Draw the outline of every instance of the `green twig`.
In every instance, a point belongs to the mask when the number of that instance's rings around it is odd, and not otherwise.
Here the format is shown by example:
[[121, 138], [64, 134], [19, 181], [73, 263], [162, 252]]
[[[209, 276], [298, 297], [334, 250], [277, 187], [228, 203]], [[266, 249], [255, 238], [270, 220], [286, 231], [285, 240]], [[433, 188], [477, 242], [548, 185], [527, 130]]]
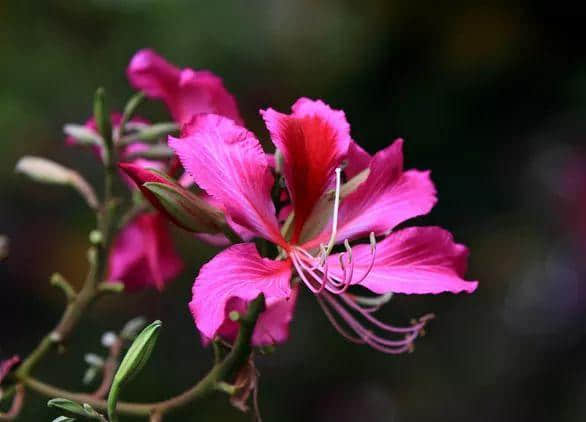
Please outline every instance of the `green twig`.
[[[221, 390], [222, 383], [228, 382], [233, 379], [242, 366], [246, 364], [252, 349], [251, 340], [258, 317], [265, 308], [264, 295], [261, 295], [251, 302], [246, 313], [240, 319], [240, 329], [234, 346], [223, 361], [215, 365], [206, 376], [195, 385], [181, 394], [164, 401], [149, 403], [139, 403], [117, 402], [116, 411], [121, 414], [137, 416], [152, 416], [157, 420], [161, 420], [162, 416], [167, 413], [208, 396], [216, 391]], [[104, 410], [108, 407], [105, 401], [90, 395], [71, 392], [41, 382], [31, 377], [17, 375], [18, 379], [30, 389], [49, 397], [59, 397], [82, 403], [87, 403], [96, 409]]]

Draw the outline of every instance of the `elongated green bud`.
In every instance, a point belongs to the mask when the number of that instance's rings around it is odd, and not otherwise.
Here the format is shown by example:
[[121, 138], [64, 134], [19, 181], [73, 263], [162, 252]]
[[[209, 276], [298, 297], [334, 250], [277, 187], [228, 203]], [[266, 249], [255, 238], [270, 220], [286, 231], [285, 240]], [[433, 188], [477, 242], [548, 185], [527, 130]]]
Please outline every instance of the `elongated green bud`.
[[144, 366], [148, 360], [156, 343], [162, 323], [158, 319], [142, 330], [132, 344], [121, 363], [114, 377], [108, 399], [108, 416], [111, 422], [117, 422], [116, 409], [116, 405], [121, 387], [134, 377]]
[[104, 140], [107, 148], [113, 145], [112, 140], [112, 129], [109, 110], [106, 103], [105, 92], [104, 88], [100, 87], [96, 91], [94, 98], [94, 104], [93, 108], [94, 116], [98, 131]]
[[190, 231], [204, 233], [216, 233], [221, 231], [221, 226], [225, 224], [225, 218], [223, 212], [207, 203], [205, 201], [179, 186], [172, 186], [167, 184], [155, 182], [148, 182], [143, 184], [144, 189], [148, 190], [157, 200], [167, 213], [183, 227]]

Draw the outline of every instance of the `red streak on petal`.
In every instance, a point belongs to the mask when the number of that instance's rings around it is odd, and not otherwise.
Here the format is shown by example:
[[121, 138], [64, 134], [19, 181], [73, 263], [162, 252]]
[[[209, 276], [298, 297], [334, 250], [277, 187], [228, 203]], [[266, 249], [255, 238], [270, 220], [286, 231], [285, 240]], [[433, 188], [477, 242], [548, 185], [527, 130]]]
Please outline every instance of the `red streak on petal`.
[[286, 164], [287, 177], [295, 213], [295, 224], [292, 239], [292, 244], [297, 242], [305, 222], [311, 213], [314, 206], [329, 184], [333, 176], [333, 171], [339, 160], [336, 132], [328, 123], [318, 116], [309, 116], [301, 118], [289, 117], [283, 120], [282, 138], [286, 140], [287, 149]]

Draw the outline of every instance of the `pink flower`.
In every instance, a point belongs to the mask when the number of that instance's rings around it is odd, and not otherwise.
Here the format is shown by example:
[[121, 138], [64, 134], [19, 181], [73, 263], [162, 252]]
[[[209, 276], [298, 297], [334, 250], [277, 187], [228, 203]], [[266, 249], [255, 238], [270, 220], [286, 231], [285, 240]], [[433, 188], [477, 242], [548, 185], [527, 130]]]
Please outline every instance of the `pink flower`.
[[188, 123], [194, 115], [202, 113], [214, 113], [233, 119], [236, 123], [243, 124], [234, 98], [225, 88], [220, 78], [208, 71], [202, 70], [196, 71], [189, 68], [181, 69], [174, 66], [150, 49], [144, 49], [137, 52], [131, 60], [127, 69], [127, 76], [132, 86], [144, 92], [151, 98], [163, 100], [169, 109], [174, 120], [181, 124]]
[[168, 231], [168, 225], [162, 215], [156, 212], [140, 214], [121, 229], [113, 243], [109, 257], [108, 280], [123, 282], [127, 291], [133, 291], [150, 286], [162, 290], [166, 282], [176, 277], [182, 270], [183, 266], [182, 262], [174, 248], [173, 243]]
[[[383, 323], [374, 317], [373, 312], [394, 293], [415, 294], [474, 291], [478, 283], [464, 280], [468, 252], [465, 246], [454, 243], [450, 233], [438, 227], [415, 227], [394, 231], [397, 225], [413, 217], [427, 214], [436, 202], [435, 189], [427, 171], [403, 170], [402, 140], [398, 140], [372, 157], [353, 143], [344, 113], [332, 109], [323, 102], [301, 98], [293, 105], [291, 114], [286, 115], [271, 109], [261, 111], [274, 144], [283, 156], [283, 173], [291, 203], [287, 221], [280, 226], [271, 196], [274, 180], [267, 158], [254, 135], [230, 120], [217, 115], [199, 115], [182, 138], [169, 137], [169, 143], [194, 181], [223, 206], [231, 222], [276, 245], [279, 253], [275, 260], [261, 257], [253, 243], [236, 244], [220, 253], [202, 268], [193, 286], [193, 298], [189, 305], [197, 327], [205, 338], [234, 337], [236, 329], [228, 317], [232, 310], [240, 311], [261, 292], [266, 296], [267, 310], [262, 314], [253, 337], [253, 344], [262, 345], [285, 341], [299, 287], [302, 283], [312, 292], [336, 329], [351, 341], [368, 344], [386, 353], [398, 353], [409, 350], [429, 317], [424, 317], [409, 327], [397, 327]], [[354, 285], [372, 291], [376, 296], [361, 296], [349, 290]], [[345, 160], [347, 164], [344, 176], [351, 180], [342, 186], [342, 167]], [[350, 246], [366, 237], [370, 237], [370, 244]], [[334, 252], [334, 245], [344, 245], [341, 252]]]

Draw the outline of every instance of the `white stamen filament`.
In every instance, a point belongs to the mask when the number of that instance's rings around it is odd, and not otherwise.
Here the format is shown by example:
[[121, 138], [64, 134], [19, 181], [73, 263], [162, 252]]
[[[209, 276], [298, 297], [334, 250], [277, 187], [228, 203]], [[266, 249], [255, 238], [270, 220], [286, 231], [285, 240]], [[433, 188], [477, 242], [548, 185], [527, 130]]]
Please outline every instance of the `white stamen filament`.
[[327, 245], [326, 252], [326, 258], [331, 252], [334, 246], [337, 233], [338, 217], [340, 199], [341, 183], [341, 173], [342, 169], [338, 167], [335, 169], [336, 177], [336, 187], [335, 191], [334, 204], [332, 224], [332, 229], [331, 236]]
[[[354, 303], [352, 297], [346, 294], [335, 296], [330, 293], [325, 292], [318, 296], [318, 301], [328, 319], [339, 333], [349, 340], [356, 343], [365, 343], [378, 350], [386, 353], [397, 354], [412, 350], [414, 340], [423, 333], [423, 327], [434, 315], [427, 315], [414, 322], [412, 326], [402, 327], [396, 327], [383, 323]], [[365, 325], [370, 323], [378, 330], [386, 332], [386, 336], [377, 334]], [[343, 320], [344, 324], [352, 333], [340, 324], [332, 311], [335, 311], [336, 315]], [[365, 321], [361, 322], [350, 310], [356, 311]]]

